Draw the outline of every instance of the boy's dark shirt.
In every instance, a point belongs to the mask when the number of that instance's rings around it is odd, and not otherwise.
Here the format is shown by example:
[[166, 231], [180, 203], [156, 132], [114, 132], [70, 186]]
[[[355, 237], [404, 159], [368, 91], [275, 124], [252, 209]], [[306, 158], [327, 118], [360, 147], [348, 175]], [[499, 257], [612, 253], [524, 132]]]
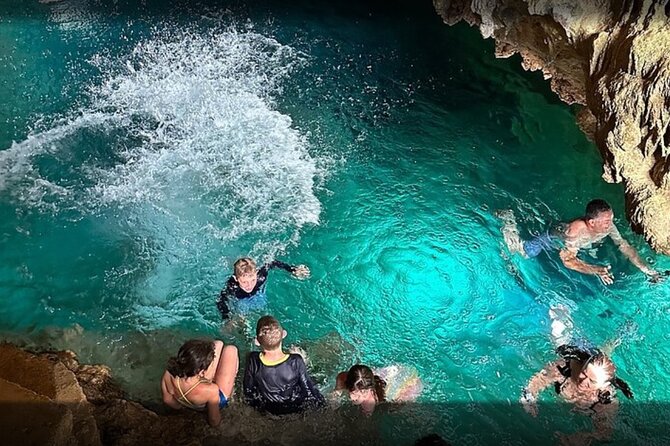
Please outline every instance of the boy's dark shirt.
[[230, 313], [230, 309], [227, 301], [232, 298], [243, 299], [251, 298], [260, 292], [264, 292], [269, 269], [280, 268], [292, 273], [296, 267], [280, 261], [276, 260], [262, 266], [257, 273], [257, 283], [251, 292], [247, 292], [242, 289], [234, 276], [230, 276], [225, 287], [220, 293], [217, 303], [217, 307], [221, 315], [224, 320], [228, 318]]
[[244, 398], [248, 404], [257, 409], [279, 415], [299, 412], [306, 408], [325, 406], [325, 400], [308, 375], [303, 358], [298, 354], [289, 354], [286, 360], [276, 365], [266, 365], [262, 363], [259, 352], [251, 352], [248, 357], [243, 383]]

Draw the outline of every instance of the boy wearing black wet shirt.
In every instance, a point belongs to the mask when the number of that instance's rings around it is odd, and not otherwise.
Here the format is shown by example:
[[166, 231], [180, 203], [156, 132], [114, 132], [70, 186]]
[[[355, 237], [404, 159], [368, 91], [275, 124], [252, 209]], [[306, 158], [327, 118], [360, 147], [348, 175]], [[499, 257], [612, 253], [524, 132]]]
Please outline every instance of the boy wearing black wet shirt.
[[282, 341], [287, 333], [281, 326], [277, 320], [271, 316], [263, 316], [257, 323], [255, 344], [261, 346], [262, 352], [251, 352], [248, 358], [243, 383], [244, 398], [248, 404], [257, 409], [279, 415], [299, 412], [307, 408], [313, 408], [325, 405], [325, 400], [308, 375], [303, 358], [298, 354], [287, 354], [282, 349]]
[[234, 273], [228, 280], [225, 287], [221, 292], [217, 303], [217, 307], [223, 319], [228, 319], [230, 314], [229, 300], [234, 299], [250, 299], [260, 293], [264, 293], [269, 270], [276, 268], [280, 268], [290, 272], [297, 278], [305, 278], [309, 277], [310, 271], [305, 265], [299, 265], [295, 266], [276, 260], [266, 264], [257, 270], [255, 262], [250, 258], [245, 257], [237, 260], [234, 265]]

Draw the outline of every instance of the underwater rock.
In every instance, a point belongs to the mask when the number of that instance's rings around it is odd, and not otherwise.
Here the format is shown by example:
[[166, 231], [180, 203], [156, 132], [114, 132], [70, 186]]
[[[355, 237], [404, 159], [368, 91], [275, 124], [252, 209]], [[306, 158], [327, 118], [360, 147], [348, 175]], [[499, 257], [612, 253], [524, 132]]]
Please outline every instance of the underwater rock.
[[652, 248], [664, 254], [670, 254], [670, 173], [670, 7], [665, 0], [631, 0], [623, 1], [595, 0], [588, 2], [577, 0], [434, 0], [435, 9], [448, 25], [464, 20], [480, 29], [483, 37], [496, 39], [496, 57], [506, 57], [519, 53], [525, 70], [541, 70], [553, 89], [564, 102], [583, 106], [577, 117], [580, 128], [595, 142], [603, 157], [605, 181], [625, 184], [626, 212], [634, 231], [643, 233]]

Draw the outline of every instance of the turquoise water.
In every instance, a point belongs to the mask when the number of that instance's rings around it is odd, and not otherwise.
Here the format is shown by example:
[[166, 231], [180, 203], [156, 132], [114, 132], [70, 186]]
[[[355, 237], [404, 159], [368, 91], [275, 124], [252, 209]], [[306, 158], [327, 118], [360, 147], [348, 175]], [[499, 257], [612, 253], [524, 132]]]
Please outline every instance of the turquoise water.
[[[358, 361], [378, 366], [399, 362], [416, 366], [426, 386], [419, 405], [408, 412], [378, 414], [383, 439], [408, 442], [419, 434], [437, 431], [456, 443], [484, 444], [502, 430], [513, 445], [516, 432], [527, 432], [541, 442], [549, 421], [569, 432], [588, 422], [563, 407], [547, 407], [535, 426], [515, 403], [527, 379], [553, 357], [546, 310], [556, 302], [569, 306], [580, 333], [598, 345], [620, 335], [625, 339], [614, 355], [621, 376], [631, 384], [638, 403], [664, 403], [670, 396], [666, 381], [670, 354], [667, 343], [668, 284], [652, 285], [608, 243], [599, 248], [598, 258], [611, 262], [617, 282], [606, 289], [596, 279], [564, 271], [555, 254], [528, 261], [507, 252], [494, 211], [513, 208], [524, 235], [540, 232], [550, 224], [579, 215], [590, 198], [603, 197], [613, 204], [619, 229], [660, 270], [670, 263], [656, 255], [626, 226], [621, 186], [603, 183], [597, 149], [578, 131], [572, 110], [557, 100], [539, 74], [522, 72], [518, 59], [494, 60], [492, 41], [483, 41], [473, 28], [444, 26], [431, 7], [369, 4], [348, 8], [326, 5], [238, 4], [221, 7], [178, 3], [167, 12], [154, 5], [106, 7], [81, 0], [45, 4], [3, 4], [0, 50], [3, 107], [0, 111], [0, 328], [5, 339], [76, 350], [83, 361], [108, 363], [133, 397], [157, 402], [158, 379], [166, 359], [188, 336], [221, 336], [246, 351], [251, 347], [247, 334], [222, 332], [214, 302], [238, 255], [309, 264], [313, 277], [301, 282], [278, 270], [270, 273], [268, 311], [281, 320], [289, 332], [288, 343], [306, 347], [318, 385], [328, 390], [337, 372]], [[622, 444], [650, 442], [665, 423], [665, 408], [624, 401], [618, 436]]]

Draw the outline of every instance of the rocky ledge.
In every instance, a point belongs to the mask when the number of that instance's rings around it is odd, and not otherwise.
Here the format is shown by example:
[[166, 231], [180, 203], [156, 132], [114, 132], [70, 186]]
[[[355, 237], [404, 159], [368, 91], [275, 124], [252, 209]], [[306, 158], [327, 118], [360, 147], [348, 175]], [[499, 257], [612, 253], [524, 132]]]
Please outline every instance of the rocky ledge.
[[[359, 417], [357, 407], [353, 412], [328, 410], [280, 417], [264, 415], [246, 405], [235, 402], [222, 411], [222, 424], [215, 428], [209, 426], [203, 413], [187, 410], [176, 411], [167, 409], [160, 402], [138, 402], [131, 400], [114, 380], [110, 369], [106, 366], [80, 364], [72, 351], [32, 353], [11, 344], [0, 342], [0, 445], [15, 445], [95, 446], [100, 445], [126, 446], [131, 445], [205, 445], [268, 446], [314, 444], [324, 445], [365, 444], [373, 446], [381, 443], [377, 430], [368, 423], [355, 423]], [[160, 395], [156, 376], [156, 395]]]
[[[48, 445], [91, 446], [104, 444], [123, 445], [148, 444], [182, 444], [223, 443], [231, 440], [222, 429], [209, 428], [201, 414], [188, 411], [176, 414], [159, 414], [135, 402], [127, 400], [122, 390], [113, 381], [108, 367], [96, 365], [80, 365], [73, 352], [28, 353], [10, 344], [0, 344], [0, 431], [2, 435], [0, 442], [5, 445]], [[235, 440], [234, 444], [249, 444]]]
[[604, 161], [604, 180], [614, 183], [623, 183], [625, 187], [627, 217], [635, 231], [643, 234], [652, 247], [663, 254], [670, 254], [670, 158], [670, 2], [661, 0], [434, 0], [435, 9], [448, 25], [462, 20], [479, 27], [483, 37], [496, 39], [496, 57], [508, 57], [516, 53], [521, 55], [523, 67], [528, 70], [541, 70], [553, 89], [564, 102], [583, 106], [577, 117], [580, 127], [598, 146]]

